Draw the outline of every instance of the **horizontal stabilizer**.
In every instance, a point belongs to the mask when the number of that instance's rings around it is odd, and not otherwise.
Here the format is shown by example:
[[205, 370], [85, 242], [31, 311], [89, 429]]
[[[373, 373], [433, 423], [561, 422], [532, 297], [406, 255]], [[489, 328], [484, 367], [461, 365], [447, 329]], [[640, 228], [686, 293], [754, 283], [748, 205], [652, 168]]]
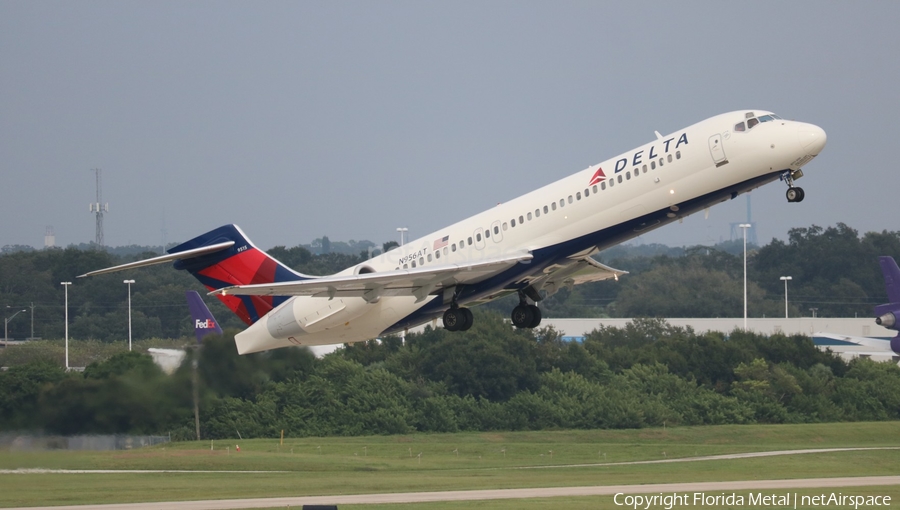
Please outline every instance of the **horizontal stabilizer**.
[[159, 264], [176, 260], [182, 260], [192, 258], [227, 249], [234, 245], [234, 240], [225, 242], [161, 256], [94, 271], [78, 276], [78, 278], [93, 276]]

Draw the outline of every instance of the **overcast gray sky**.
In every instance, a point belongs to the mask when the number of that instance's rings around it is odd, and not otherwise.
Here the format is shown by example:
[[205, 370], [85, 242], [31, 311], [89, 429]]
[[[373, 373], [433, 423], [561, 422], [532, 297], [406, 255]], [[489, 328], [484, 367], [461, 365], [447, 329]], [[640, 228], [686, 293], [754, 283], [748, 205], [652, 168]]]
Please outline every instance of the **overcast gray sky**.
[[[225, 223], [237, 223], [260, 248], [305, 243], [326, 234], [333, 240], [394, 240], [401, 225], [415, 238], [654, 139], [653, 131], [670, 132], [721, 112], [762, 108], [825, 128], [829, 145], [804, 171], [805, 202], [788, 205], [781, 182], [751, 193], [759, 242], [785, 237], [788, 228], [844, 222], [861, 231], [899, 230], [897, 161], [900, 72], [900, 1], [615, 2], [230, 2], [0, 1], [0, 243], [42, 246], [46, 226], [53, 225], [58, 246], [94, 240], [95, 221], [87, 206], [95, 198], [94, 168], [102, 168], [106, 244], [161, 244], [163, 225], [169, 242], [182, 241]], [[642, 237], [640, 241], [682, 245], [728, 240], [731, 223], [747, 219], [744, 197]]]

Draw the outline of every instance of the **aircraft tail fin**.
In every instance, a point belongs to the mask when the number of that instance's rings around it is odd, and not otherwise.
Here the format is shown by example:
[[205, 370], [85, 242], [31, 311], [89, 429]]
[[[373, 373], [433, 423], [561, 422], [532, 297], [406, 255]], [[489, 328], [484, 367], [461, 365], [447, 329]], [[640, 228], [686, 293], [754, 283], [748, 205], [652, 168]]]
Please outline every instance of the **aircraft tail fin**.
[[[222, 245], [222, 249], [186, 258], [179, 258], [174, 265], [175, 269], [185, 270], [189, 272], [211, 291], [230, 286], [295, 281], [312, 277], [295, 272], [253, 245], [250, 241], [236, 225], [225, 225], [172, 248], [167, 252], [172, 255], [202, 250], [206, 247]], [[289, 298], [281, 296], [248, 296], [226, 295], [217, 297], [247, 324], [252, 324]]]
[[202, 339], [206, 336], [212, 334], [222, 334], [223, 331], [199, 294], [195, 291], [186, 291], [186, 296], [192, 319], [194, 329], [198, 344], [202, 343]]
[[894, 259], [889, 256], [881, 256], [879, 259], [884, 279], [888, 297], [890, 302], [895, 303], [900, 303], [900, 269]]
[[[900, 330], [900, 288], [900, 269], [894, 259], [889, 256], [883, 256], [879, 258], [887, 293], [890, 303], [880, 305], [875, 307], [876, 324], [895, 331]], [[891, 340], [891, 348], [896, 353], [900, 353], [900, 333]]]
[[[89, 272], [78, 277], [80, 278], [110, 273], [174, 261], [174, 268], [188, 271], [210, 290], [214, 290], [230, 286], [295, 281], [313, 278], [293, 271], [253, 245], [238, 226], [232, 224], [220, 227], [170, 249], [166, 255]], [[289, 298], [281, 296], [228, 296], [216, 296], [246, 323], [250, 325]]]

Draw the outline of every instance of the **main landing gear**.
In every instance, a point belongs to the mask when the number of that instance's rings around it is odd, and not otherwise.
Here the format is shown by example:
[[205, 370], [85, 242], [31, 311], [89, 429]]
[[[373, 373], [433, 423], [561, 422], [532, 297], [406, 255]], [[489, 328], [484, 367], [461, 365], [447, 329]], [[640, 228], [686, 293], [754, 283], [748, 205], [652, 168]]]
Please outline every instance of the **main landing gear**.
[[467, 308], [461, 308], [454, 304], [451, 308], [446, 311], [443, 316], [443, 324], [445, 329], [449, 331], [465, 331], [471, 328], [473, 321], [473, 313]]
[[792, 171], [785, 171], [781, 178], [788, 184], [788, 188], [786, 195], [788, 202], [801, 202], [805, 197], [805, 193], [802, 188], [794, 186], [794, 180], [799, 178], [803, 175], [801, 170]]
[[[541, 311], [536, 305], [528, 303], [528, 298], [533, 296], [540, 298], [539, 293], [530, 288], [519, 292], [520, 303], [512, 311], [511, 318], [513, 325], [520, 329], [525, 328], [536, 328], [541, 322], [542, 316]], [[467, 308], [459, 307], [454, 299], [449, 309], [444, 312], [442, 319], [444, 328], [449, 331], [465, 331], [471, 328], [473, 324], [473, 313]]]
[[520, 329], [527, 328], [535, 328], [540, 324], [542, 317], [541, 311], [535, 304], [528, 304], [527, 298], [530, 291], [532, 297], [540, 299], [539, 295], [533, 288], [529, 287], [526, 291], [519, 291], [519, 304], [513, 310], [511, 314], [511, 318], [513, 325]]

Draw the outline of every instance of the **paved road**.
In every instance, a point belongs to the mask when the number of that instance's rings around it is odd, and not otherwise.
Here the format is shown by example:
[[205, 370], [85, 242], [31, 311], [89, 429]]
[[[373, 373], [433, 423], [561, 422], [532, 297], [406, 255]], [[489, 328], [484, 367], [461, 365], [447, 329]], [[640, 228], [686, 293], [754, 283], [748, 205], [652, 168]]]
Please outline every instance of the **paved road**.
[[[376, 494], [317, 496], [188, 501], [72, 506], [26, 507], [30, 510], [166, 510], [171, 509], [204, 510], [282, 507], [301, 507], [305, 505], [376, 504], [381, 503], [417, 503], [443, 501], [463, 501], [584, 496], [606, 496], [621, 493], [630, 494], [739, 491], [774, 490], [809, 488], [824, 488], [862, 486], [887, 486], [900, 485], [900, 476], [870, 476], [866, 477], [849, 477], [773, 480], [761, 480], [630, 485], [481, 490]], [[562, 467], [583, 467], [649, 463], [705, 461], [827, 452], [890, 449], [898, 448], [834, 448], [825, 449], [791, 450], [749, 453], [621, 463], [545, 466], [541, 468]], [[82, 470], [28, 470], [0, 470], [4, 474], [77, 473], [102, 472]], [[117, 471], [101, 470], [107, 473], [145, 473], [151, 471], [145, 470]]]
[[631, 494], [740, 491], [777, 490], [808, 488], [822, 488], [900, 485], [900, 476], [874, 476], [870, 477], [853, 477], [713, 482], [573, 487], [456, 491], [296, 497], [265, 498], [147, 503], [71, 506], [29, 507], [29, 510], [168, 510], [172, 509], [193, 510], [241, 509], [254, 508], [285, 507], [299, 508], [306, 505], [376, 504], [382, 503], [416, 503], [446, 501], [462, 501], [585, 496], [609, 496], [618, 493]]

